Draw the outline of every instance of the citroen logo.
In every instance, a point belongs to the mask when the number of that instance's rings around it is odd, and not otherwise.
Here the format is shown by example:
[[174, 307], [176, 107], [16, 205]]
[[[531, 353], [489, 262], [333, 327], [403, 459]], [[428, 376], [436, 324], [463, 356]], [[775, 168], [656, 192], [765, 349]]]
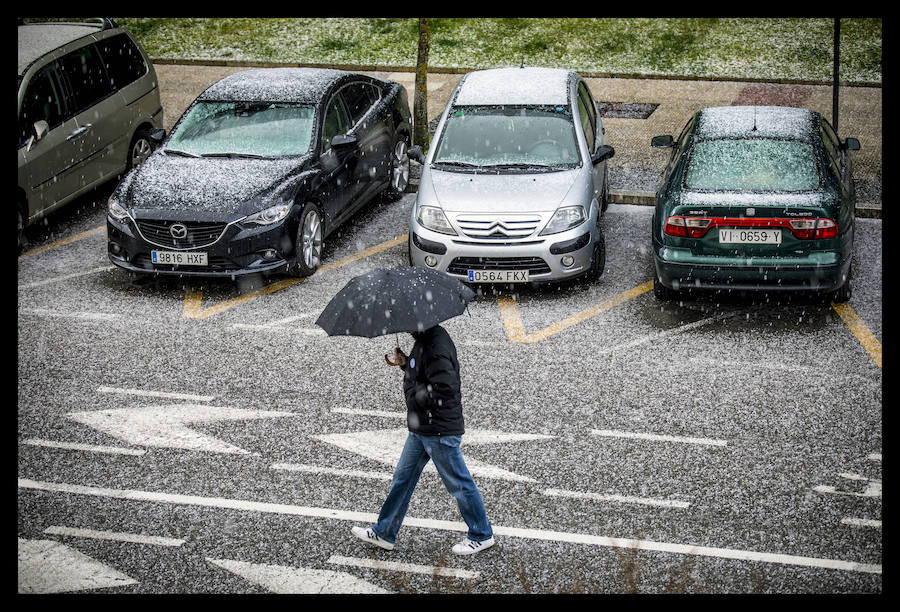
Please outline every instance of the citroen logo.
[[184, 224], [176, 223], [170, 226], [169, 231], [172, 237], [176, 239], [181, 239], [186, 238], [188, 232], [187, 228]]

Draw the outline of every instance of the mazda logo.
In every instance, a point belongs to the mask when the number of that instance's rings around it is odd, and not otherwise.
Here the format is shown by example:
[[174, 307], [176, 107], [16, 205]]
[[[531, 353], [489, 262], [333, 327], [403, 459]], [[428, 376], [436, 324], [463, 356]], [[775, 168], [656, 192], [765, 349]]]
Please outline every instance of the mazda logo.
[[176, 223], [171, 225], [169, 229], [171, 236], [176, 239], [181, 239], [186, 238], [188, 232], [187, 228], [184, 224]]

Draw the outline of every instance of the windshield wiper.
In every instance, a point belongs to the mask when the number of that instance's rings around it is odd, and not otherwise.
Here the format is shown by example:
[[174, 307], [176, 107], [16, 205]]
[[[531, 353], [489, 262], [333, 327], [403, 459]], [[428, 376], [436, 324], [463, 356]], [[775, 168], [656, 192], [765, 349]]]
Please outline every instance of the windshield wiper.
[[482, 167], [486, 168], [552, 168], [557, 166], [544, 163], [522, 162], [513, 162], [511, 163], [506, 163], [490, 164]]
[[437, 161], [433, 161], [433, 165], [445, 165], [457, 167], [475, 168], [479, 168], [484, 167], [480, 165], [468, 162], [453, 160], [439, 160]]
[[186, 151], [168, 148], [166, 148], [162, 151], [167, 154], [173, 154], [188, 157], [197, 158], [201, 156], [191, 153]]
[[245, 158], [264, 159], [267, 157], [260, 155], [248, 153], [242, 153], [228, 152], [226, 153], [205, 153], [200, 156], [205, 157], [216, 157], [239, 158]]

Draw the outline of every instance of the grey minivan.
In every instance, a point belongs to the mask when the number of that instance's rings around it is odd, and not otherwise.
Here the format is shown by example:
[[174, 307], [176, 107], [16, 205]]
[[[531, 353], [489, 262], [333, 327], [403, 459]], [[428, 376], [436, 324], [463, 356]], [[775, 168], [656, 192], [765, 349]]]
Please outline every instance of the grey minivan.
[[461, 79], [440, 119], [427, 157], [415, 146], [409, 155], [423, 164], [416, 202], [411, 213], [409, 239], [410, 264], [435, 268], [469, 283], [534, 283], [566, 280], [578, 277], [598, 278], [605, 267], [605, 246], [600, 220], [608, 201], [607, 160], [614, 155], [593, 98], [584, 80], [576, 73], [565, 69], [528, 67], [494, 69], [472, 72]]
[[17, 201], [19, 249], [23, 244], [23, 230], [49, 213], [91, 189], [122, 174], [145, 159], [153, 149], [154, 138], [161, 139], [163, 113], [156, 74], [146, 53], [127, 31], [108, 18], [95, 22], [69, 22], [49, 21], [18, 24], [17, 102], [18, 106], [18, 168]]

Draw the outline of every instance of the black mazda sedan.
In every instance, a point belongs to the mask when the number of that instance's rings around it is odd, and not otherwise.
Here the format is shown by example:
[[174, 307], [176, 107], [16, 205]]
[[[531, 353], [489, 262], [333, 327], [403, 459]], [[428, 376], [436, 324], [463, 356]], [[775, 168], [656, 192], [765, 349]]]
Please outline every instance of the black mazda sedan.
[[397, 199], [408, 185], [411, 118], [406, 92], [400, 83], [333, 69], [271, 68], [240, 71], [213, 84], [192, 103], [153, 155], [123, 179], [108, 202], [108, 256], [115, 265], [133, 272], [160, 275], [233, 277], [246, 274], [313, 274], [321, 262], [324, 239], [374, 197], [384, 193]]

